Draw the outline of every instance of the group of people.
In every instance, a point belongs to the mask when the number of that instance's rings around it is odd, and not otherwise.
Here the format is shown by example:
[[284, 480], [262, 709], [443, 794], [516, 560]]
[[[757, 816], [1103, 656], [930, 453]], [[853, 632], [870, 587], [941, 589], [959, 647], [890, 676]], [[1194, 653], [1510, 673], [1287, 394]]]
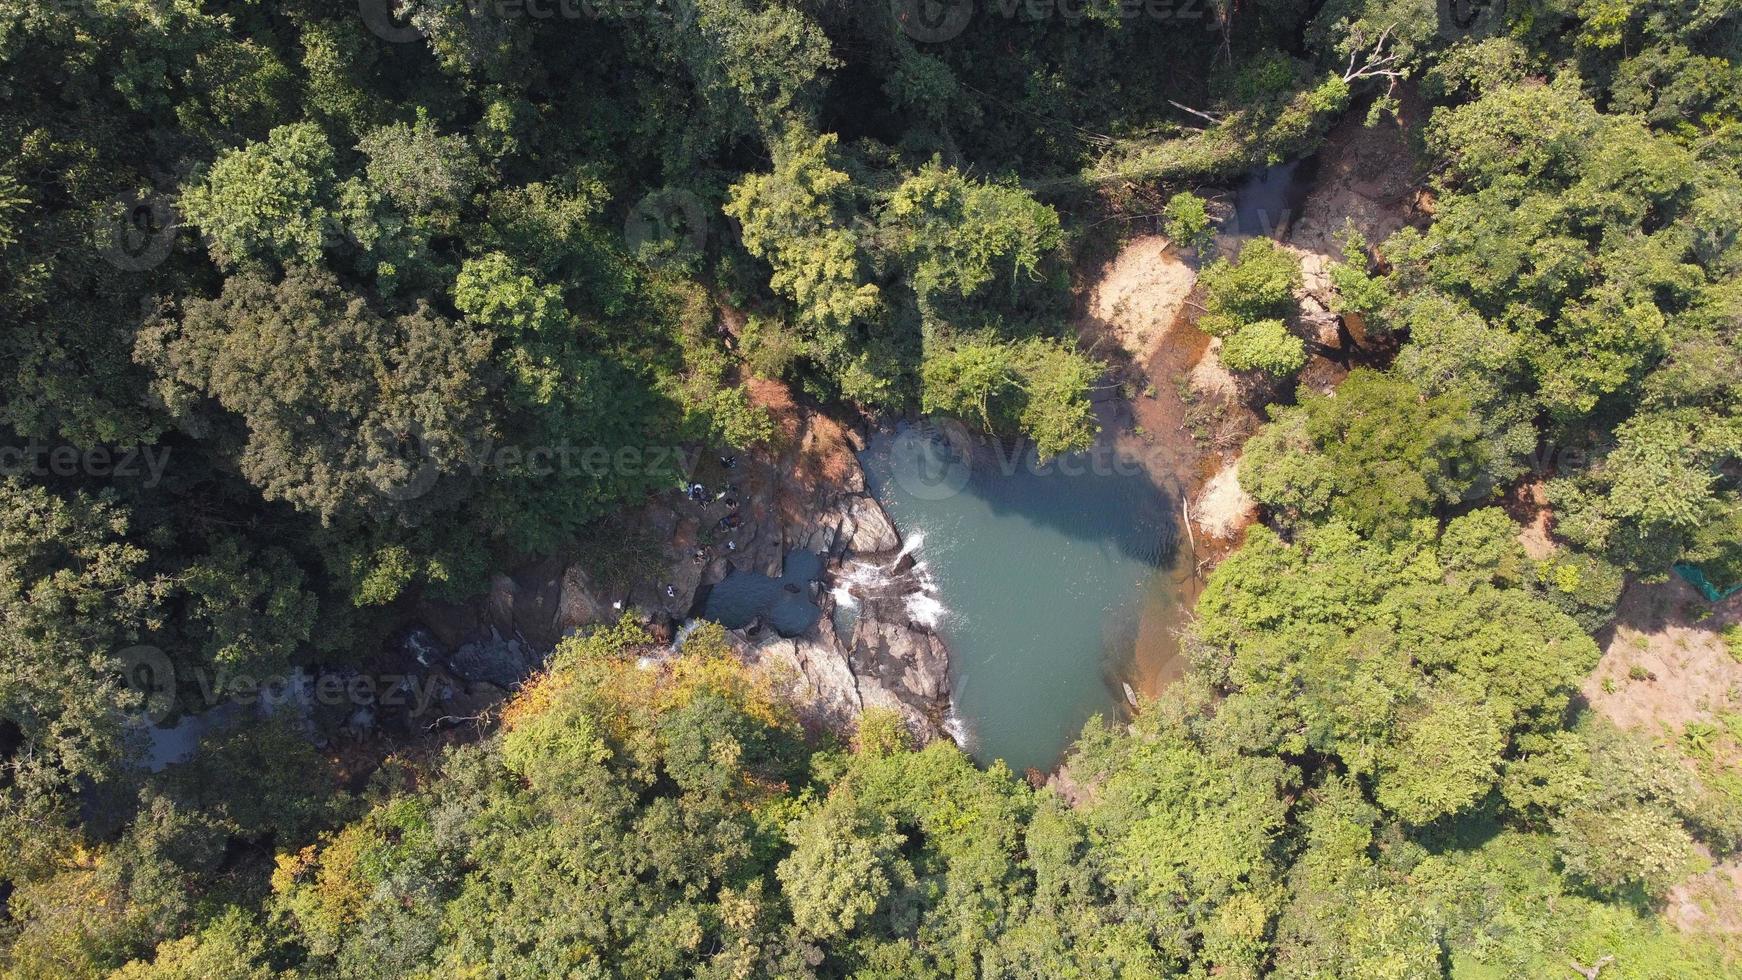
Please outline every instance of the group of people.
[[[708, 487], [704, 483], [691, 481], [685, 489], [686, 497], [692, 502], [705, 505], [711, 502], [725, 501], [728, 513], [717, 521], [714, 529], [717, 533], [726, 533], [725, 549], [729, 552], [736, 552], [737, 544], [730, 534], [743, 524], [738, 495], [738, 485], [734, 482], [728, 482], [715, 493], [710, 494]], [[711, 548], [698, 544], [693, 554], [693, 562], [698, 565], [705, 564], [711, 556]], [[721, 455], [718, 460], [723, 470], [735, 470], [738, 458], [733, 455]], [[677, 591], [675, 584], [668, 583], [663, 587], [667, 598], [676, 598]]]

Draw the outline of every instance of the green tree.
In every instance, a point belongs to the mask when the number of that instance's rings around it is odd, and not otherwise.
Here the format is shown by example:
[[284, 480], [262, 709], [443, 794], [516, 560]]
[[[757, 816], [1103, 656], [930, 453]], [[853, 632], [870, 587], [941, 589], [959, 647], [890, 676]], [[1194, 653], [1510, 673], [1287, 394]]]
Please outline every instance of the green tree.
[[1243, 486], [1288, 525], [1339, 517], [1368, 532], [1391, 538], [1408, 533], [1411, 522], [1486, 486], [1480, 479], [1487, 459], [1478, 421], [1463, 398], [1451, 394], [1425, 398], [1413, 383], [1394, 375], [1357, 368], [1338, 389], [1335, 396], [1308, 395], [1299, 406], [1274, 410], [1272, 421], [1249, 443], [1241, 468]]
[[1181, 192], [1173, 195], [1165, 206], [1163, 217], [1165, 234], [1177, 248], [1193, 250], [1202, 255], [1213, 246], [1214, 231], [1203, 199], [1189, 192]]
[[923, 366], [922, 409], [976, 421], [989, 433], [1009, 435], [1022, 432], [1035, 440], [1037, 452], [1044, 458], [1064, 452], [1088, 449], [1098, 430], [1087, 395], [1099, 372], [1093, 363], [1062, 343], [1035, 338], [1015, 344], [989, 337], [961, 340], [948, 351], [931, 355]]
[[180, 318], [162, 317], [141, 333], [137, 357], [159, 377], [157, 390], [172, 412], [232, 446], [240, 472], [269, 499], [284, 500], [327, 521], [346, 515], [412, 513], [451, 499], [458, 489], [441, 486], [463, 475], [473, 445], [492, 436], [491, 406], [482, 399], [492, 338], [445, 319], [424, 305], [407, 314], [383, 315], [324, 272], [295, 268], [276, 284], [250, 274], [229, 279], [220, 298], [189, 300]]
[[774, 169], [772, 173], [748, 175], [732, 187], [724, 211], [741, 222], [744, 245], [754, 257], [766, 259], [773, 269], [770, 287], [795, 302], [800, 323], [816, 328], [840, 330], [854, 322], [875, 317], [880, 306], [879, 289], [865, 274], [857, 234], [846, 221], [853, 212], [851, 180], [832, 160], [837, 139], [833, 134], [812, 135], [793, 127], [774, 148]]
[[366, 171], [369, 184], [405, 214], [431, 218], [438, 230], [451, 230], [457, 218], [456, 210], [465, 203], [484, 174], [477, 156], [462, 136], [440, 134], [425, 113], [421, 113], [413, 124], [398, 123], [369, 131], [361, 137], [357, 148], [368, 160]]
[[1229, 369], [1237, 371], [1259, 371], [1278, 376], [1292, 375], [1304, 366], [1307, 360], [1304, 342], [1290, 331], [1282, 320], [1268, 319], [1248, 323], [1224, 338], [1220, 353], [1221, 360]]
[[1204, 311], [1196, 323], [1201, 330], [1223, 340], [1221, 357], [1224, 364], [1235, 371], [1260, 370], [1273, 375], [1287, 375], [1299, 370], [1307, 360], [1304, 342], [1287, 328], [1282, 318], [1295, 312], [1293, 294], [1302, 281], [1299, 261], [1292, 253], [1269, 238], [1255, 238], [1243, 245], [1236, 263], [1222, 257], [1203, 270], [1200, 280], [1205, 292]]
[[1203, 270], [1199, 280], [1205, 292], [1205, 311], [1198, 321], [1199, 327], [1212, 336], [1227, 337], [1251, 323], [1285, 317], [1294, 312], [1294, 291], [1301, 283], [1299, 260], [1284, 247], [1269, 238], [1253, 238], [1243, 245], [1236, 261], [1221, 257]]
[[880, 223], [895, 253], [911, 268], [912, 285], [922, 300], [940, 292], [968, 299], [993, 282], [1007, 282], [1011, 300], [1020, 294], [1027, 283], [1040, 280], [1042, 263], [1057, 251], [1062, 241], [1058, 214], [1019, 188], [971, 181], [955, 169], [944, 168], [935, 160], [897, 187], [881, 215]]
[[0, 602], [5, 603], [0, 628], [10, 667], [0, 679], [0, 719], [18, 742], [6, 751], [0, 784], [0, 821], [14, 845], [0, 859], [0, 879], [13, 880], [37, 867], [67, 842], [77, 781], [108, 779], [126, 762], [125, 719], [174, 706], [173, 661], [154, 647], [139, 646], [160, 623], [168, 584], [147, 571], [147, 552], [130, 538], [130, 515], [113, 497], [59, 496], [10, 478], [0, 482]]
[[343, 228], [338, 211], [334, 152], [322, 131], [311, 122], [274, 128], [267, 139], [221, 155], [202, 178], [183, 189], [179, 209], [205, 236], [213, 259], [225, 267], [264, 262], [320, 265], [326, 249], [338, 243]]

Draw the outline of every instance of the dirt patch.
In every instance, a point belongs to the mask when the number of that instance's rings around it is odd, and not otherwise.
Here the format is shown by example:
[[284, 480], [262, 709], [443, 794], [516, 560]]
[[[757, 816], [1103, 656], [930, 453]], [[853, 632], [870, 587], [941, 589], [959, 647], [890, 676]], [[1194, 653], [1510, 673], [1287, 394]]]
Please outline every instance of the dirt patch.
[[1337, 239], [1350, 222], [1375, 246], [1420, 215], [1418, 200], [1421, 180], [1416, 157], [1406, 134], [1425, 119], [1427, 108], [1411, 86], [1399, 88], [1401, 107], [1397, 118], [1387, 115], [1369, 128], [1362, 112], [1349, 112], [1335, 125], [1317, 155], [1317, 172], [1298, 216], [1289, 225], [1289, 242], [1305, 251], [1340, 258], [1341, 247]]
[[1144, 364], [1174, 324], [1197, 280], [1196, 270], [1176, 253], [1163, 235], [1142, 235], [1127, 242], [1089, 289], [1081, 330], [1089, 334], [1090, 343], [1105, 339], [1116, 343], [1135, 363]]
[[798, 433], [801, 415], [788, 387], [780, 381], [752, 377], [744, 385], [751, 404], [769, 411], [774, 418], [778, 427], [787, 439], [795, 439]]
[[1238, 459], [1227, 463], [1207, 482], [1193, 503], [1192, 520], [1199, 532], [1212, 539], [1230, 541], [1254, 521], [1257, 515], [1257, 502], [1241, 487], [1238, 476]]
[[1188, 380], [1193, 392], [1201, 397], [1234, 399], [1238, 392], [1238, 382], [1234, 375], [1222, 363], [1219, 356], [1221, 339], [1211, 339], [1203, 355], [1189, 373]]
[[1730, 935], [1742, 934], [1742, 862], [1732, 859], [1718, 863], [1711, 869], [1673, 888], [1665, 898], [1661, 915], [1673, 925], [1684, 932], [1716, 933]]
[[1657, 733], [1679, 731], [1692, 721], [1709, 721], [1717, 713], [1742, 709], [1742, 665], [1729, 652], [1721, 631], [1742, 619], [1742, 596], [1713, 606], [1679, 578], [1656, 585], [1630, 584], [1619, 602], [1617, 622], [1603, 639], [1603, 657], [1581, 689], [1591, 708], [1621, 727]]
[[1539, 477], [1519, 485], [1508, 492], [1502, 502], [1502, 507], [1521, 529], [1517, 538], [1530, 558], [1540, 560], [1550, 557], [1558, 548], [1552, 537], [1552, 513], [1549, 503], [1546, 478]]

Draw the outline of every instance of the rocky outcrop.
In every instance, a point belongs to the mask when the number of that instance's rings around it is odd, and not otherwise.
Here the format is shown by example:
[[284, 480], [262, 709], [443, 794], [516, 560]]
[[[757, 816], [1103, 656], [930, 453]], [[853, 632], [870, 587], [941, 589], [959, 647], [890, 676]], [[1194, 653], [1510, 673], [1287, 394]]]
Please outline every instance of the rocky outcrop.
[[865, 708], [881, 707], [899, 712], [916, 735], [927, 741], [940, 737], [949, 708], [948, 653], [943, 641], [923, 625], [912, 622], [899, 601], [885, 601], [861, 607], [850, 636], [843, 639], [828, 616], [811, 633], [791, 639], [769, 633], [754, 641], [739, 635], [745, 660], [769, 675], [801, 708], [801, 717], [812, 727], [846, 729]]
[[[619, 586], [607, 585], [581, 563], [538, 562], [495, 578], [484, 602], [458, 607], [426, 603], [419, 615], [445, 647], [466, 653], [454, 673], [474, 682], [511, 687], [511, 664], [525, 661], [520, 677], [536, 668], [537, 657], [522, 657], [525, 647], [547, 650], [568, 633], [630, 613], [644, 619], [662, 640], [674, 637], [678, 625], [699, 613], [708, 589], [738, 570], [780, 577], [788, 554], [799, 548], [823, 557], [824, 579], [808, 587], [824, 614], [814, 629], [788, 639], [757, 623], [733, 633], [744, 660], [769, 673], [794, 699], [807, 723], [820, 727], [845, 728], [868, 706], [899, 710], [916, 734], [925, 739], [939, 738], [949, 707], [947, 649], [926, 624], [912, 620], [905, 597], [923, 587], [910, 573], [893, 571], [902, 559], [898, 530], [868, 489], [856, 456], [859, 440], [839, 422], [796, 405], [783, 385], [753, 381], [752, 398], [775, 414], [780, 434], [777, 449], [741, 453], [727, 466], [718, 452], [699, 456], [690, 479], [704, 488], [697, 496], [675, 489], [612, 522], [612, 532], [634, 531], [657, 553], [641, 564], [651, 571]], [[847, 561], [859, 569], [891, 568], [876, 595], [859, 600], [855, 625], [844, 638], [835, 630], [833, 586]]]

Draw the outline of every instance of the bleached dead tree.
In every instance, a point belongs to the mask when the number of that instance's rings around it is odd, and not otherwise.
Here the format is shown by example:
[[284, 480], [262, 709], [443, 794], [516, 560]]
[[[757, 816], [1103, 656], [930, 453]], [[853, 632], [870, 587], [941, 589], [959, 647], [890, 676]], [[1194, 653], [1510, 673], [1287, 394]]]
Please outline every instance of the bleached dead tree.
[[[1391, 34], [1396, 25], [1390, 25], [1382, 30], [1377, 40], [1371, 48], [1365, 50], [1359, 32], [1352, 39], [1352, 48], [1346, 69], [1342, 77], [1344, 82], [1351, 84], [1359, 80], [1371, 78], [1384, 78], [1388, 80], [1388, 93], [1407, 72], [1399, 65], [1400, 59]], [[1387, 49], [1388, 42], [1392, 43], [1392, 48]]]
[[1601, 958], [1591, 967], [1585, 967], [1576, 959], [1571, 961], [1572, 968], [1589, 980], [1597, 980], [1602, 969], [1614, 960], [1614, 955], [1606, 955]]

